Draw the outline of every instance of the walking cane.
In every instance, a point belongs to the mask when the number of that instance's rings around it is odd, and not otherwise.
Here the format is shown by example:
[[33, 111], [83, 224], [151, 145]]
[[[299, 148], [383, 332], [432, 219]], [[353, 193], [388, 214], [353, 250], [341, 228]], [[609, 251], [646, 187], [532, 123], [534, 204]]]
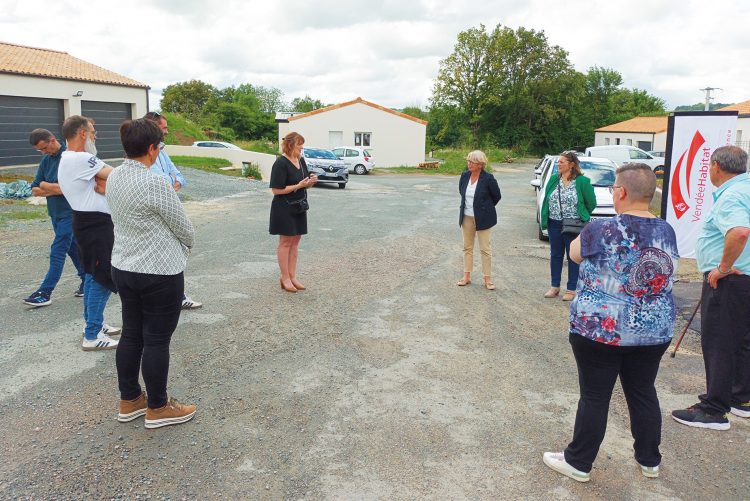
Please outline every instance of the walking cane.
[[699, 300], [690, 318], [682, 332], [677, 342], [673, 351], [670, 355], [671, 358], [675, 358], [678, 349], [688, 329], [697, 313], [698, 310], [701, 304], [701, 300]]

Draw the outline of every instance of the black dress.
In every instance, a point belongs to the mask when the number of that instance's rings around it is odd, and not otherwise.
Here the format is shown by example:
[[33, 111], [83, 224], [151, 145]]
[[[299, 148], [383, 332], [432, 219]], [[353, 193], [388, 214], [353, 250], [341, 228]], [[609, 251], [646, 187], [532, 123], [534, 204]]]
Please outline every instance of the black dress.
[[[274, 195], [271, 207], [270, 216], [269, 233], [273, 235], [295, 236], [307, 234], [307, 213], [294, 214], [287, 202], [301, 199], [306, 197], [306, 189], [302, 189], [285, 195]], [[270, 182], [270, 188], [283, 189], [290, 185], [296, 184], [303, 180], [308, 174], [304, 158], [300, 158], [300, 169], [296, 168], [289, 159], [282, 155], [278, 157], [272, 167]]]

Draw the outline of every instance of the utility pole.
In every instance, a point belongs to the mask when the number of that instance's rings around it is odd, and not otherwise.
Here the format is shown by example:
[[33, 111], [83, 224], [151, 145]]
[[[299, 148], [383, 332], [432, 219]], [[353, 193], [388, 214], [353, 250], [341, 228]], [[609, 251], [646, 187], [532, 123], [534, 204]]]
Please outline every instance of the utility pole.
[[705, 102], [704, 111], [709, 111], [710, 109], [710, 103], [713, 98], [711, 96], [711, 91], [716, 90], [724, 90], [720, 88], [705, 87], [707, 88], [701, 89], [698, 90], [705, 91]]

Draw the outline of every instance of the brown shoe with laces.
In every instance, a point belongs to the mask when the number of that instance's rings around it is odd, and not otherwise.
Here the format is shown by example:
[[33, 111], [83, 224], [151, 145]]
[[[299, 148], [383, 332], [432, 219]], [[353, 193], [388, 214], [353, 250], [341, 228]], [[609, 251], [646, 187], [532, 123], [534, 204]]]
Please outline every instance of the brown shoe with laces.
[[181, 404], [171, 397], [166, 405], [160, 408], [155, 409], [149, 408], [146, 409], [145, 427], [151, 429], [172, 425], [179, 424], [189, 421], [194, 417], [197, 407], [191, 404]]
[[116, 419], [120, 422], [129, 422], [137, 418], [146, 414], [147, 404], [146, 394], [142, 392], [140, 396], [132, 400], [120, 400], [118, 418]]

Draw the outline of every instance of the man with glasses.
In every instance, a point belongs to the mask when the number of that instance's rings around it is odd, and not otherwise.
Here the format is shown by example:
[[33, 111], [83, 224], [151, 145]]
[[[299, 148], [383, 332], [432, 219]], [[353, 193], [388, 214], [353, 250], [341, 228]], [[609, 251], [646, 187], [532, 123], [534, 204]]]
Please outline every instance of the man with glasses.
[[78, 275], [81, 279], [81, 284], [75, 292], [75, 297], [84, 297], [84, 271], [79, 259], [78, 251], [72, 228], [72, 209], [63, 195], [58, 183], [58, 168], [62, 154], [66, 150], [66, 146], [60, 144], [52, 133], [45, 129], [38, 128], [32, 131], [29, 138], [30, 144], [39, 152], [44, 155], [40, 163], [32, 187], [32, 195], [46, 198], [48, 214], [50, 218], [55, 237], [50, 248], [49, 268], [42, 283], [35, 292], [23, 300], [25, 304], [35, 307], [48, 306], [51, 302], [51, 295], [61, 277], [67, 254], [75, 267]]
[[716, 149], [710, 157], [709, 171], [710, 181], [717, 189], [713, 192], [714, 204], [697, 241], [696, 252], [698, 268], [704, 275], [701, 298], [701, 342], [707, 382], [707, 392], [698, 396], [699, 402], [688, 408], [671, 412], [673, 419], [687, 426], [727, 431], [731, 426], [726, 413], [750, 419], [750, 306], [750, 246], [748, 242], [750, 235], [750, 179], [747, 174], [748, 153], [736, 146], [724, 146]]
[[[155, 162], [150, 168], [151, 171], [164, 177], [173, 187], [175, 191], [179, 191], [186, 183], [184, 177], [171, 160], [165, 150], [165, 144], [162, 140], [160, 144], [160, 152]], [[157, 112], [147, 112], [143, 118], [154, 122], [161, 130], [165, 138], [168, 133], [168, 123], [166, 117]], [[182, 310], [202, 308], [202, 303], [193, 300], [185, 293], [183, 295]]]
[[66, 119], [62, 127], [62, 132], [67, 142], [67, 149], [62, 155], [58, 171], [59, 185], [73, 211], [73, 232], [78, 243], [85, 275], [84, 284], [84, 315], [85, 325], [82, 347], [84, 351], [110, 350], [117, 347], [118, 341], [112, 339], [109, 335], [119, 334], [120, 330], [111, 328], [104, 323], [103, 318], [105, 306], [112, 292], [117, 292], [111, 277], [111, 254], [114, 241], [113, 225], [108, 204], [104, 195], [107, 178], [113, 169], [97, 158], [95, 145], [96, 133], [92, 121], [85, 117], [75, 115]]

